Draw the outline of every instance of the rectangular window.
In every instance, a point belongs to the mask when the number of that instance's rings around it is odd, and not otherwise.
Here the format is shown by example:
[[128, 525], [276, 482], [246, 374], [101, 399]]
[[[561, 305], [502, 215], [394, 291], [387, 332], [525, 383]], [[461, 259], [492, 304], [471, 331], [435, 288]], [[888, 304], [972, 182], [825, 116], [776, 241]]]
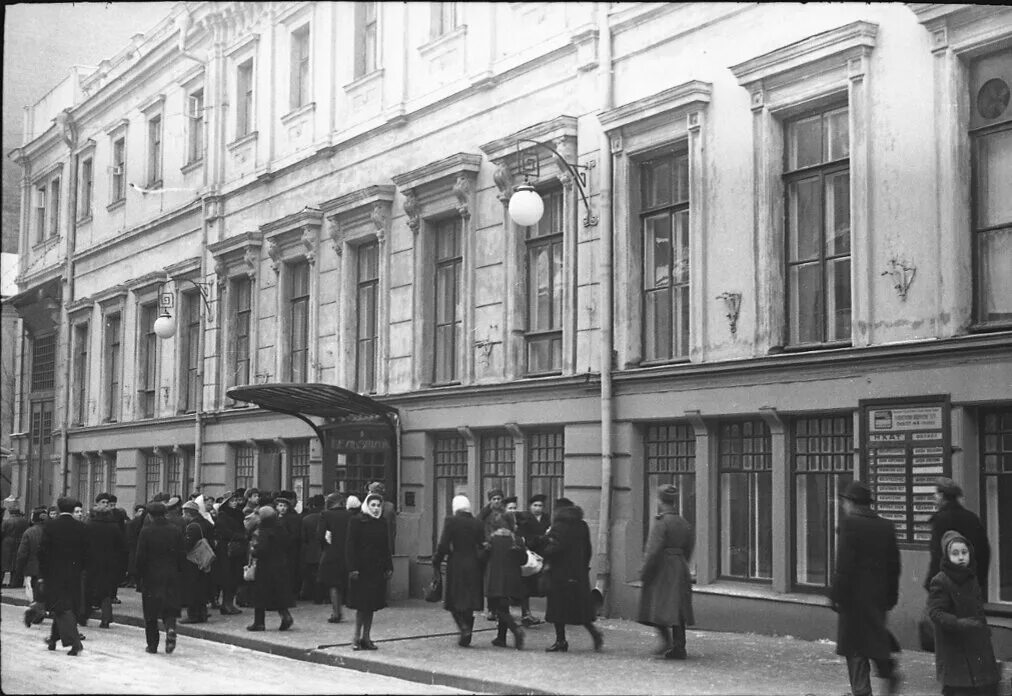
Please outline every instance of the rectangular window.
[[310, 28], [308, 24], [291, 33], [290, 60], [290, 109], [294, 110], [310, 102], [310, 76], [309, 72], [310, 66]]
[[173, 495], [179, 495], [185, 497], [188, 493], [189, 489], [183, 487], [183, 482], [185, 463], [185, 456], [180, 452], [174, 452], [168, 456], [166, 464], [166, 491]]
[[89, 508], [90, 504], [98, 494], [106, 490], [105, 473], [105, 468], [103, 458], [90, 459], [90, 475], [91, 485], [87, 495], [82, 501], [86, 510]]
[[527, 228], [526, 237], [527, 263], [527, 372], [532, 374], [561, 371], [562, 365], [563, 241], [563, 193], [561, 188], [542, 194], [545, 206], [544, 214], [538, 224]]
[[297, 492], [299, 500], [305, 500], [308, 495], [310, 483], [310, 445], [309, 440], [300, 440], [289, 444], [291, 489]]
[[983, 466], [984, 490], [984, 515], [988, 538], [992, 544], [992, 558], [986, 584], [986, 601], [1012, 603], [1012, 405], [1006, 405], [1000, 408], [981, 411], [980, 446]]
[[290, 355], [288, 369], [290, 380], [294, 382], [306, 382], [308, 378], [310, 273], [310, 267], [307, 261], [288, 265], [288, 280], [289, 318], [288, 327], [289, 351]]
[[81, 323], [74, 326], [74, 359], [73, 374], [74, 423], [78, 425], [85, 424], [87, 416], [87, 403], [89, 323]]
[[48, 236], [51, 238], [59, 236], [60, 226], [61, 190], [61, 181], [58, 176], [50, 182], [50, 193], [48, 203], [47, 218], [49, 225]]
[[146, 455], [145, 460], [145, 486], [144, 491], [145, 497], [144, 501], [151, 501], [157, 493], [161, 492], [161, 478], [162, 458], [156, 454], [152, 453]]
[[675, 510], [695, 528], [696, 519], [695, 475], [696, 439], [694, 429], [688, 423], [666, 423], [647, 426], [644, 442], [646, 486], [644, 541], [649, 531], [649, 526], [656, 500], [656, 492], [660, 486], [672, 484], [678, 488], [678, 499]]
[[89, 157], [82, 160], [80, 172], [79, 218], [89, 218], [92, 216], [93, 176], [93, 159]]
[[1009, 91], [1012, 84], [1012, 56], [1006, 51], [977, 59], [971, 66], [970, 131], [972, 158], [972, 200], [975, 306], [975, 318], [979, 323], [1009, 325], [1012, 321], [1012, 105], [1009, 98]]
[[201, 326], [201, 297], [196, 293], [187, 293], [182, 296], [182, 310], [180, 320], [182, 331], [180, 347], [181, 352], [182, 382], [180, 411], [189, 413], [194, 412], [200, 407], [202, 386], [199, 372], [201, 358], [199, 345]]
[[160, 115], [152, 118], [148, 121], [148, 185], [160, 185], [162, 178], [162, 119]]
[[113, 154], [111, 172], [111, 202], [115, 202], [125, 198], [126, 164], [125, 142], [125, 137], [119, 137], [113, 143]]
[[154, 331], [154, 324], [157, 317], [157, 307], [155, 303], [141, 305], [139, 313], [138, 377], [138, 388], [139, 412], [142, 418], [150, 418], [155, 415], [157, 391], [157, 346], [158, 338]]
[[851, 243], [848, 109], [843, 106], [789, 121], [786, 125], [785, 169], [787, 248], [787, 288], [789, 344], [796, 345], [849, 341], [851, 336]]
[[187, 98], [187, 163], [196, 163], [204, 158], [204, 89], [199, 89], [189, 94]]
[[379, 290], [378, 277], [378, 243], [372, 242], [358, 247], [357, 280], [357, 336], [356, 359], [356, 391], [363, 393], [372, 393], [376, 391], [376, 367], [378, 332], [378, 294]]
[[50, 390], [54, 388], [55, 380], [56, 334], [50, 334], [45, 336], [35, 337], [32, 342], [32, 357], [31, 384], [33, 392]]
[[356, 2], [355, 9], [356, 32], [355, 37], [355, 71], [354, 75], [356, 79], [377, 70], [377, 26], [378, 2]]
[[452, 512], [451, 503], [454, 496], [460, 494], [467, 494], [468, 473], [467, 450], [466, 442], [461, 436], [441, 435], [434, 438], [433, 460], [435, 500], [434, 521], [435, 525], [434, 534], [438, 540], [445, 518], [450, 516]]
[[515, 452], [513, 438], [510, 434], [489, 434], [481, 436], [480, 443], [480, 491], [484, 496], [490, 490], [498, 488], [502, 490], [507, 497], [516, 494], [515, 468]]
[[120, 335], [121, 325], [120, 314], [105, 315], [105, 353], [104, 357], [105, 369], [106, 402], [105, 417], [106, 421], [116, 421], [119, 417], [119, 406], [121, 398], [120, 390], [121, 352], [121, 339]]
[[841, 510], [838, 497], [854, 476], [854, 446], [853, 417], [849, 413], [798, 418], [792, 422], [791, 443], [791, 469], [794, 475], [794, 545], [795, 585], [802, 587], [828, 589], [834, 570], [837, 536]]
[[462, 323], [461, 271], [462, 267], [461, 242], [461, 221], [455, 217], [436, 223], [434, 231], [436, 256], [435, 281], [435, 318], [434, 383], [448, 383], [458, 380], [458, 351], [460, 346]]
[[108, 463], [109, 469], [108, 485], [109, 491], [115, 493], [117, 482], [117, 467], [116, 452], [111, 453], [106, 455]]
[[235, 488], [243, 488], [248, 489], [254, 486], [254, 480], [256, 456], [256, 450], [255, 446], [243, 445], [236, 448]]
[[77, 493], [81, 501], [85, 503], [90, 500], [90, 496], [88, 486], [90, 480], [89, 473], [89, 458], [85, 456], [79, 455], [75, 457], [77, 468]]
[[233, 313], [232, 320], [231, 342], [232, 346], [230, 364], [231, 373], [229, 381], [229, 385], [244, 385], [250, 383], [251, 353], [251, 321], [252, 313], [251, 304], [252, 286], [251, 279], [244, 274], [231, 279], [230, 284], [231, 305]]
[[555, 430], [530, 433], [527, 438], [528, 470], [528, 496], [540, 493], [547, 496], [546, 514], [550, 515], [552, 502], [564, 495], [564, 453], [565, 449], [564, 430]]
[[236, 82], [237, 86], [236, 107], [236, 137], [239, 138], [249, 134], [253, 131], [254, 84], [253, 79], [253, 59], [251, 58], [238, 66]]
[[761, 419], [720, 423], [718, 457], [720, 483], [720, 567], [722, 576], [753, 580], [772, 580], [772, 472], [771, 437], [767, 425]]
[[458, 25], [458, 2], [432, 2], [431, 7], [432, 12], [431, 20], [430, 38], [434, 39], [444, 35], [456, 29]]
[[643, 254], [643, 336], [645, 361], [662, 361], [689, 358], [690, 329], [689, 207], [688, 155], [683, 152], [663, 155], [640, 163], [640, 219]]
[[46, 239], [46, 235], [47, 185], [37, 186], [35, 194], [35, 212], [36, 240], [38, 244]]

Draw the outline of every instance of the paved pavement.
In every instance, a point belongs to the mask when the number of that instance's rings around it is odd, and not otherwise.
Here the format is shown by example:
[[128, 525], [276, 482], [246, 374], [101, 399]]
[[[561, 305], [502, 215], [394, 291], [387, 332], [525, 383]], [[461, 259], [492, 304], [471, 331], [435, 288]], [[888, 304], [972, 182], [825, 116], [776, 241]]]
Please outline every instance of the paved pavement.
[[[688, 661], [657, 660], [652, 655], [658, 641], [651, 628], [629, 621], [605, 618], [598, 623], [606, 635], [603, 652], [593, 653], [590, 638], [581, 627], [568, 627], [570, 653], [544, 653], [555, 637], [550, 624], [528, 628], [525, 651], [492, 647], [495, 626], [480, 615], [476, 617], [476, 633], [471, 648], [458, 648], [453, 620], [439, 605], [417, 600], [401, 600], [376, 614], [372, 636], [378, 651], [352, 651], [353, 613], [345, 610], [345, 623], [328, 624], [329, 607], [302, 602], [292, 611], [296, 624], [289, 632], [278, 632], [278, 615], [267, 615], [268, 630], [259, 634], [245, 631], [253, 616], [250, 608], [235, 616], [223, 616], [213, 609], [209, 623], [179, 626], [180, 636], [192, 636], [292, 658], [475, 692], [515, 694], [575, 694], [758, 695], [839, 696], [849, 693], [844, 662], [834, 653], [834, 643], [764, 635], [690, 630], [688, 634]], [[939, 693], [932, 654], [906, 650], [899, 658], [905, 678], [901, 694], [921, 696]], [[122, 604], [114, 606], [114, 622], [141, 625], [140, 597], [133, 589], [120, 589]], [[22, 590], [2, 590], [4, 603], [26, 604]], [[103, 638], [95, 620], [84, 630], [91, 645]], [[542, 602], [534, 600], [535, 614], [543, 610]], [[882, 682], [872, 681], [877, 694], [882, 692]]]

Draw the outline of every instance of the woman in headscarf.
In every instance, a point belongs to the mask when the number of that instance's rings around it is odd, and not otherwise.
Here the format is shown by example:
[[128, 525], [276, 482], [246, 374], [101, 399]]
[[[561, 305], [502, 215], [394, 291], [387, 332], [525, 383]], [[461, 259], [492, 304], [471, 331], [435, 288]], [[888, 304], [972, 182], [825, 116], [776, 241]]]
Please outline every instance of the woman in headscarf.
[[495, 612], [498, 622], [497, 636], [491, 643], [497, 647], [507, 647], [506, 638], [508, 630], [513, 633], [515, 647], [519, 650], [523, 649], [524, 639], [524, 630], [518, 626], [510, 611], [511, 600], [520, 597], [524, 591], [520, 567], [527, 558], [526, 549], [515, 534], [515, 522], [512, 514], [504, 512], [493, 512], [488, 519], [490, 548], [485, 581], [485, 594], [488, 599], [489, 608]]
[[259, 524], [253, 535], [251, 546], [251, 552], [257, 563], [253, 585], [254, 621], [246, 630], [253, 631], [265, 631], [265, 613], [269, 610], [278, 612], [281, 619], [278, 631], [286, 631], [295, 623], [288, 609], [294, 604], [294, 596], [290, 583], [290, 573], [287, 566], [287, 549], [290, 542], [287, 531], [279, 524], [277, 512], [272, 507], [265, 505], [258, 510]]
[[389, 539], [386, 523], [382, 518], [382, 496], [370, 492], [361, 506], [362, 513], [351, 518], [349, 522], [346, 549], [346, 562], [349, 573], [349, 586], [346, 604], [350, 608], [356, 610], [353, 650], [377, 650], [370, 638], [374, 612], [387, 606], [386, 602], [387, 582], [392, 575], [392, 556], [389, 546]]
[[340, 623], [343, 619], [341, 607], [343, 598], [347, 595], [348, 583], [348, 572], [346, 564], [346, 548], [348, 524], [353, 512], [346, 506], [343, 492], [334, 491], [327, 496], [325, 502], [326, 508], [320, 516], [316, 532], [322, 551], [319, 566], [319, 582], [327, 589], [332, 609], [331, 615], [328, 619], [328, 623]]
[[686, 639], [685, 626], [694, 624], [691, 587], [691, 576], [688, 564], [695, 543], [690, 524], [675, 511], [678, 489], [673, 485], [669, 484], [658, 488], [658, 513], [652, 522], [644, 554], [644, 560], [640, 575], [642, 585], [638, 618], [639, 623], [656, 627], [662, 639], [662, 646], [659, 652], [665, 659], [686, 659]]
[[479, 557], [485, 543], [483, 523], [472, 516], [471, 505], [466, 495], [456, 495], [451, 502], [452, 516], [446, 519], [432, 563], [434, 575], [438, 575], [444, 558], [446, 563], [443, 606], [452, 616], [460, 633], [458, 643], [462, 648], [470, 645], [474, 623], [474, 611], [482, 612], [483, 604], [482, 581], [482, 564]]
[[242, 498], [237, 490], [235, 493], [226, 493], [224, 501], [219, 508], [214, 530], [214, 534], [217, 541], [216, 552], [217, 560], [213, 567], [214, 578], [222, 593], [222, 602], [219, 610], [222, 615], [234, 615], [242, 612], [235, 604], [237, 590], [241, 583], [248, 550], [248, 545], [241, 508]]
[[536, 550], [551, 564], [547, 602], [546, 621], [555, 625], [556, 642], [545, 651], [550, 652], [567, 652], [569, 647], [566, 637], [566, 625], [582, 625], [591, 635], [595, 651], [599, 651], [603, 646], [603, 633], [593, 624], [596, 617], [590, 590], [588, 573], [592, 555], [589, 528], [583, 518], [583, 510], [565, 497], [555, 501], [551, 527], [538, 543]]

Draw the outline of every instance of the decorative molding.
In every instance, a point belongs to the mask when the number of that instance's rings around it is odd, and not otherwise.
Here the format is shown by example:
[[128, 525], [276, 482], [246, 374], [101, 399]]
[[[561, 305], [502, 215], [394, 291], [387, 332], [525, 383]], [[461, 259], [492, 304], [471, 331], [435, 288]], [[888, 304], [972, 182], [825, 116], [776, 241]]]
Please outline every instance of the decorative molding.
[[477, 173], [480, 169], [481, 155], [468, 153], [457, 153], [441, 160], [427, 164], [410, 171], [393, 176], [392, 178], [397, 187], [403, 190], [421, 188], [463, 172]]
[[457, 199], [457, 213], [465, 220], [470, 218], [469, 202], [471, 193], [471, 187], [469, 178], [463, 173], [458, 175], [453, 187], [453, 192]]
[[540, 142], [557, 141], [561, 138], [569, 140], [576, 139], [578, 132], [577, 118], [566, 115], [560, 115], [550, 120], [531, 125], [500, 138], [488, 142], [478, 147], [490, 161], [497, 163], [516, 155], [516, 142], [521, 139], [534, 140]]
[[147, 293], [158, 286], [168, 282], [169, 278], [169, 274], [164, 270], [150, 272], [134, 279], [129, 280], [123, 284], [127, 287], [136, 295]]
[[511, 168], [501, 161], [496, 164], [493, 173], [493, 180], [496, 185], [499, 192], [497, 195], [498, 199], [504, 204], [508, 203], [512, 195], [513, 179]]
[[306, 248], [305, 256], [310, 266], [315, 265], [318, 245], [318, 236], [319, 226], [305, 226], [301, 238], [301, 244]]
[[699, 110], [706, 107], [711, 100], [712, 84], [707, 82], [693, 80], [609, 110], [598, 113], [598, 118], [605, 132], [610, 133], [633, 123], [640, 122], [655, 116], [668, 115], [673, 112]]
[[385, 233], [396, 191], [393, 185], [374, 185], [360, 189], [330, 200], [320, 205], [324, 211], [328, 223], [327, 234], [331, 240], [335, 252], [340, 256], [343, 252], [343, 244], [346, 238], [356, 230], [363, 227], [370, 228], [375, 231], [378, 237], [382, 237]]
[[420, 222], [420, 205], [413, 189], [407, 189], [403, 191], [403, 199], [402, 207], [408, 219], [407, 224], [414, 234], [418, 234]]
[[71, 323], [91, 313], [96, 303], [93, 297], [88, 296], [77, 299], [71, 302], [66, 303], [65, 308], [69, 319]]
[[129, 288], [124, 284], [118, 284], [98, 292], [93, 295], [95, 303], [101, 306], [103, 313], [107, 313], [112, 310], [121, 309], [127, 295]]
[[281, 263], [281, 255], [279, 247], [277, 243], [273, 238], [266, 241], [266, 251], [271, 261], [271, 267], [275, 274], [279, 274]]
[[198, 255], [178, 262], [165, 267], [165, 271], [173, 281], [180, 279], [195, 277], [200, 273], [200, 263], [201, 259]]
[[157, 94], [153, 96], [139, 106], [137, 110], [146, 115], [150, 115], [150, 112], [154, 111], [157, 109], [163, 108], [166, 98], [165, 94]]

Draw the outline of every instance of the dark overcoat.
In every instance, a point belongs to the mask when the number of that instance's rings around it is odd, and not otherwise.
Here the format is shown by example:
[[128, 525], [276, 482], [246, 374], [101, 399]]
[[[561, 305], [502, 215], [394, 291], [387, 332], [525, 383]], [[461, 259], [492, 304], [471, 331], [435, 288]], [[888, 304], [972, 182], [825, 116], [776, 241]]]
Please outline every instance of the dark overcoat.
[[147, 516], [151, 521], [143, 525], [138, 536], [136, 555], [137, 590], [142, 593], [144, 614], [147, 620], [164, 616], [178, 616], [182, 601], [182, 572], [187, 561], [183, 534], [179, 527], [164, 517]]
[[140, 530], [142, 529], [148, 516], [145, 511], [127, 521], [125, 525], [125, 533], [128, 556], [127, 559], [127, 573], [131, 575], [136, 575], [136, 553]]
[[483, 593], [482, 589], [483, 565], [480, 559], [482, 546], [485, 540], [483, 524], [469, 512], [461, 510], [446, 518], [436, 551], [433, 557], [433, 568], [438, 570], [445, 558], [446, 564], [443, 605], [446, 610], [453, 612], [464, 612], [479, 611], [483, 610]]
[[499, 529], [493, 532], [489, 539], [490, 546], [485, 576], [485, 596], [491, 600], [497, 598], [519, 598], [527, 596], [520, 570], [527, 557], [526, 548], [520, 540], [506, 530]]
[[831, 599], [838, 614], [837, 654], [844, 656], [861, 656], [876, 659], [888, 659], [894, 640], [886, 627], [886, 614], [897, 604], [900, 561], [894, 525], [864, 506], [843, 517], [840, 523], [836, 567], [831, 588]]
[[30, 521], [23, 515], [12, 515], [5, 518], [2, 523], [2, 542], [0, 542], [0, 566], [3, 572], [14, 571], [18, 549], [23, 535], [30, 525]]
[[962, 506], [958, 501], [945, 501], [940, 508], [931, 518], [930, 562], [923, 586], [928, 590], [931, 582], [940, 570], [942, 557], [941, 548], [942, 537], [946, 531], [955, 530], [973, 546], [978, 582], [985, 587], [989, 568], [991, 551], [985, 528], [976, 514]]
[[82, 615], [82, 574], [87, 566], [89, 555], [87, 530], [85, 524], [75, 519], [69, 513], [62, 513], [44, 525], [40, 549], [40, 570], [44, 583], [44, 591], [47, 610], [57, 614], [64, 611], [72, 611], [78, 615]]
[[589, 528], [583, 518], [583, 510], [577, 506], [569, 506], [555, 509], [552, 524], [536, 550], [550, 563], [549, 576], [549, 586], [545, 618], [546, 622], [576, 625], [583, 625], [594, 621], [596, 617], [590, 591], [589, 570], [592, 554]]
[[672, 510], [658, 514], [652, 522], [644, 554], [644, 560], [640, 575], [642, 586], [637, 620], [641, 623], [654, 626], [677, 626], [694, 624], [691, 576], [688, 563], [694, 547], [694, 536], [692, 528], [686, 520]]
[[275, 516], [262, 519], [253, 534], [251, 542], [252, 555], [257, 559], [256, 575], [253, 585], [254, 608], [276, 611], [294, 606], [294, 597], [288, 565], [288, 547], [291, 542], [287, 530], [280, 524]]
[[[202, 605], [209, 594], [211, 578], [211, 573], [204, 572], [194, 563], [187, 559], [184, 569], [183, 578], [183, 600], [185, 605], [195, 607]], [[202, 538], [214, 547], [214, 527], [202, 515], [196, 515], [195, 517], [188, 519], [184, 531], [185, 549], [188, 554], [197, 545]]]
[[23, 534], [18, 551], [15, 567], [18, 574], [22, 576], [34, 578], [40, 576], [39, 559], [39, 554], [44, 525], [44, 523], [35, 523]]
[[240, 583], [247, 559], [249, 548], [241, 510], [225, 503], [219, 507], [218, 515], [214, 527], [214, 535], [217, 542], [216, 551], [216, 559], [212, 573], [213, 581], [220, 585], [224, 592], [234, 592]]
[[[937, 680], [944, 686], [965, 688], [995, 685], [1001, 677], [993, 651], [990, 628], [986, 623], [980, 586], [972, 569], [958, 569], [945, 559], [941, 571], [931, 579], [927, 604], [928, 613], [935, 627], [935, 655]], [[974, 619], [970, 623], [958, 619]]]
[[89, 599], [96, 604], [105, 598], [111, 598], [115, 593], [126, 571], [127, 551], [124, 531], [112, 510], [94, 510], [86, 526], [90, 553], [87, 567], [86, 582]]
[[346, 549], [346, 563], [349, 574], [356, 571], [360, 574], [357, 579], [349, 580], [346, 604], [351, 609], [373, 611], [386, 607], [387, 571], [392, 572], [392, 557], [389, 547], [389, 536], [385, 520], [362, 513], [356, 515], [349, 521]]
[[[543, 513], [539, 519], [529, 511], [517, 513], [517, 534], [523, 538], [527, 548], [535, 549], [551, 524], [549, 516]], [[522, 578], [527, 596], [543, 596], [544, 590], [539, 588], [541, 578], [539, 573]]]
[[[347, 592], [348, 586], [348, 572], [346, 558], [346, 551], [349, 520], [358, 513], [344, 508], [326, 509], [321, 515], [317, 528], [317, 537], [322, 549], [321, 558], [318, 573], [320, 583], [328, 588], [332, 587], [337, 588], [343, 597]], [[326, 542], [326, 531], [331, 531], [331, 543]]]
[[302, 518], [294, 509], [290, 509], [283, 515], [278, 515], [279, 523], [286, 531], [288, 536], [288, 544], [286, 548], [287, 567], [290, 577], [290, 583], [293, 589], [297, 592], [299, 588], [296, 581], [300, 573]]
[[301, 546], [300, 556], [302, 564], [309, 565], [317, 565], [320, 561], [322, 549], [317, 532], [321, 515], [321, 511], [315, 510], [304, 515], [301, 520], [301, 530], [300, 534]]

